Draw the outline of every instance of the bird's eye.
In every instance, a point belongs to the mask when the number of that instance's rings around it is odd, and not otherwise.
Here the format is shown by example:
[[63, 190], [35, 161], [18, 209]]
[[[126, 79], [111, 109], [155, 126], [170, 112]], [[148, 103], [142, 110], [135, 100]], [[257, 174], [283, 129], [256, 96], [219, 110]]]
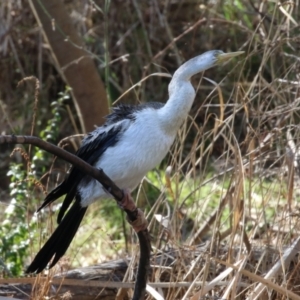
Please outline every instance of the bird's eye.
[[215, 50], [215, 57], [217, 57], [221, 54], [223, 54], [225, 53], [221, 50]]

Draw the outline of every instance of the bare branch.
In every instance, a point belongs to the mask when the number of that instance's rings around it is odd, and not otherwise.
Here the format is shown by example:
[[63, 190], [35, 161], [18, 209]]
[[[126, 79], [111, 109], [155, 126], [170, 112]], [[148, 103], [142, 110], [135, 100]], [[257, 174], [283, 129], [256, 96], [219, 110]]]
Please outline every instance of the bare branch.
[[124, 192], [106, 175], [102, 169], [95, 168], [78, 157], [50, 143], [44, 141], [37, 137], [33, 136], [0, 135], [0, 144], [28, 144], [36, 146], [70, 163], [74, 166], [82, 171], [86, 174], [91, 176], [102, 184], [105, 189], [113, 196], [121, 208], [126, 212], [128, 221], [137, 233], [140, 246], [140, 257], [137, 277], [135, 285], [133, 300], [137, 300], [144, 299], [146, 285], [150, 267], [150, 257], [151, 247], [150, 236], [147, 227], [147, 222], [142, 211], [137, 208], [131, 196]]
[[123, 191], [115, 185], [113, 181], [106, 175], [102, 169], [95, 168], [81, 159], [77, 156], [69, 152], [50, 143], [44, 141], [37, 137], [33, 136], [26, 136], [4, 135], [0, 135], [0, 144], [28, 144], [33, 145], [50, 153], [70, 163], [82, 171], [86, 174], [94, 178], [101, 183], [106, 190], [114, 197], [117, 202], [121, 202], [123, 198]]

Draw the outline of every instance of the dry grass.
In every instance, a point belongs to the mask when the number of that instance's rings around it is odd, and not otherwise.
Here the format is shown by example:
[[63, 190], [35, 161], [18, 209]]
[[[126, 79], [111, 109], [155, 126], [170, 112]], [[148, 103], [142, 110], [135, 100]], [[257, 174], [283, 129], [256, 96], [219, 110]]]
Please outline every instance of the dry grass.
[[[198, 92], [189, 118], [181, 129], [169, 155], [159, 171], [151, 173], [137, 192], [138, 206], [145, 207], [153, 236], [154, 256], [171, 247], [179, 253], [171, 266], [157, 268], [150, 282], [190, 282], [191, 287], [156, 288], [167, 299], [200, 299], [198, 282], [210, 282], [220, 274], [225, 275], [217, 280], [217, 285], [205, 290], [206, 295], [223, 299], [256, 299], [254, 294], [260, 289], [260, 282], [268, 286], [261, 299], [300, 299], [288, 294], [288, 290], [299, 295], [299, 263], [295, 257], [292, 265], [283, 267], [285, 256], [280, 256], [299, 235], [299, 165], [298, 161], [299, 121], [299, 3], [291, 1], [278, 5], [270, 1], [216, 1], [205, 4], [200, 1], [154, 1], [143, 2], [133, 1], [112, 1], [106, 12], [103, 3], [76, 1], [66, 3], [75, 25], [85, 39], [87, 48], [94, 56], [105, 82], [112, 102], [130, 89], [119, 101], [125, 102], [166, 101], [168, 79], [162, 76], [151, 76], [131, 89], [133, 85], [153, 73], [164, 72], [172, 73], [183, 61], [211, 49], [222, 49], [226, 51], [245, 50], [246, 54], [243, 59], [232, 61], [225, 66], [207, 71], [204, 76], [217, 81], [218, 87], [199, 76], [192, 80]], [[64, 85], [51, 63], [52, 59], [48, 50], [25, 2], [13, 1], [0, 3], [0, 42], [0, 53], [3, 63], [0, 73], [0, 124], [2, 132], [30, 133], [34, 90], [15, 90], [16, 83], [25, 76], [34, 75], [41, 81], [40, 124], [48, 119], [47, 107]], [[63, 261], [63, 265], [88, 265], [105, 259], [125, 256], [128, 248], [129, 255], [135, 257], [136, 251], [134, 235], [127, 229], [124, 233], [127, 239], [126, 247], [121, 233], [123, 224], [114, 225], [106, 216], [111, 210], [117, 216], [112, 204], [102, 203], [92, 207], [68, 253], [69, 261]], [[263, 270], [260, 259], [252, 262], [251, 253], [267, 246], [274, 247], [278, 251], [279, 266], [270, 279], [269, 268]], [[73, 131], [66, 113], [66, 121], [61, 124], [61, 138]], [[8, 153], [0, 151], [0, 170], [6, 170], [8, 165]], [[197, 254], [195, 246], [203, 241], [208, 243], [205, 253]], [[0, 194], [7, 196], [7, 182], [0, 184]], [[252, 265], [252, 271], [244, 271], [246, 263]], [[0, 177], [5, 179], [5, 171], [1, 172]], [[130, 274], [124, 280], [131, 279]]]

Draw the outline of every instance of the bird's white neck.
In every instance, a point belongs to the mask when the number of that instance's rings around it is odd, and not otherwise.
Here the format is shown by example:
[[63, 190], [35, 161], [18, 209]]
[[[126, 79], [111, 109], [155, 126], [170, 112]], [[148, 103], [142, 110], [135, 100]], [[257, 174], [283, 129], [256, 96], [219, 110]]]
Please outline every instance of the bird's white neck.
[[196, 95], [195, 91], [190, 81], [192, 76], [213, 66], [211, 60], [207, 60], [205, 56], [212, 55], [208, 52], [196, 57], [191, 59], [178, 68], [176, 72], [175, 72], [169, 85], [169, 98], [166, 104], [161, 108], [159, 112], [161, 123], [162, 128], [169, 134], [175, 134], [187, 116], [190, 110]]
[[195, 98], [195, 91], [192, 85], [189, 80], [181, 81], [183, 80], [177, 80], [174, 73], [174, 76], [169, 86], [169, 98], [166, 104], [159, 111], [161, 123], [162, 128], [169, 134], [175, 134], [186, 118], [190, 110], [192, 105]]

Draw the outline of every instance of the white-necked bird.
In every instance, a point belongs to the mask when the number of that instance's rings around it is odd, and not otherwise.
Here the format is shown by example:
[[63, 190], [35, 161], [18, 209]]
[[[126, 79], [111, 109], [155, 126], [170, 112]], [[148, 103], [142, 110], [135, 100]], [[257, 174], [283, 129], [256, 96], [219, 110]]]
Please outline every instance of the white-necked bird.
[[[118, 187], [131, 191], [137, 187], [147, 172], [159, 164], [168, 152], [176, 136], [177, 131], [188, 115], [196, 94], [190, 80], [193, 75], [210, 68], [243, 53], [243, 51], [228, 53], [218, 50], [212, 50], [191, 59], [179, 67], [173, 76], [168, 88], [169, 98], [166, 103], [148, 103], [136, 106], [128, 105], [123, 105], [113, 108], [113, 112], [107, 116], [105, 124], [87, 135], [83, 140], [81, 146], [76, 153], [78, 157], [97, 168], [102, 168], [107, 175], [115, 182]], [[98, 181], [86, 175], [75, 167], [72, 167], [68, 175], [64, 181], [48, 194], [38, 211], [39, 211], [65, 194], [65, 198], [59, 212], [57, 220], [59, 225], [49, 239], [38, 253], [26, 271], [28, 273], [39, 273], [51, 262], [49, 268], [53, 267], [65, 253], [75, 235], [89, 205], [99, 199], [112, 197], [102, 186]]]

